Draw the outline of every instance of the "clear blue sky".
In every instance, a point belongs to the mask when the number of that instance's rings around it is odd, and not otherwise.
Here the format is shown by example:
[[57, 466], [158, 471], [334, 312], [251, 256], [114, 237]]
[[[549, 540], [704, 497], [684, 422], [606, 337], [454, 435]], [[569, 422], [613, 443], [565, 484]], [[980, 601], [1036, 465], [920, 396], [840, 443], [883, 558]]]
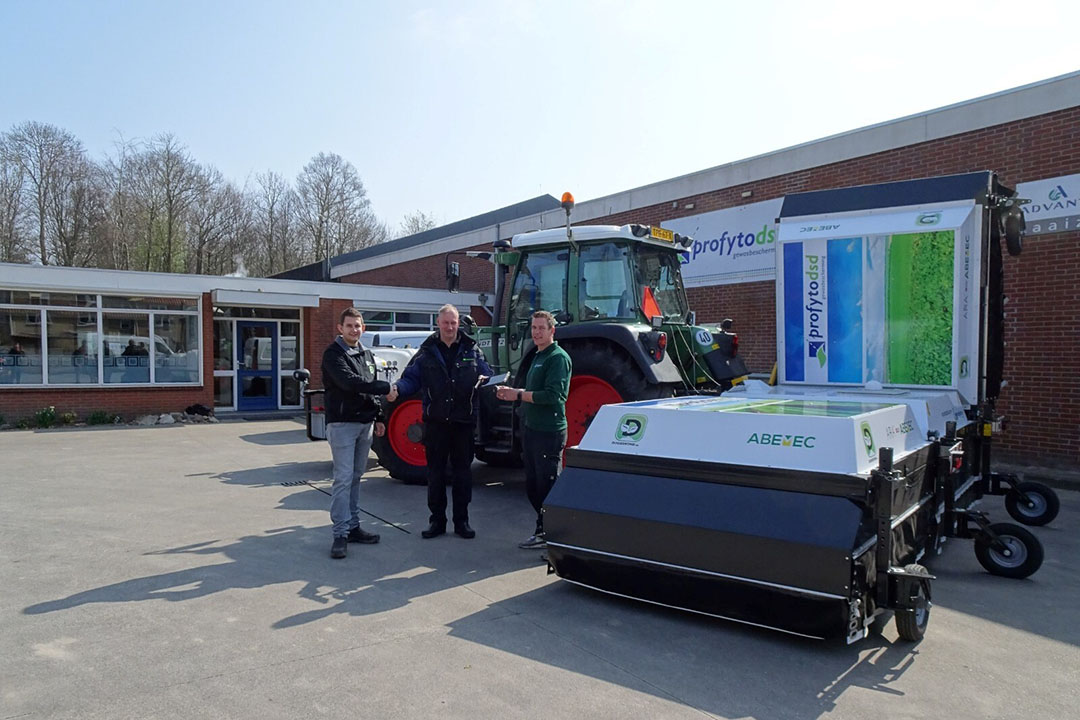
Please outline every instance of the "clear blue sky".
[[110, 151], [117, 137], [144, 138], [172, 131], [199, 162], [212, 164], [240, 185], [256, 173], [271, 169], [291, 179], [319, 151], [336, 152], [357, 166], [377, 214], [395, 228], [407, 211], [424, 210], [445, 223], [536, 196], [570, 190], [585, 200], [1080, 69], [1075, 29], [1080, 27], [1080, 2], [912, 1], [901, 3], [833, 2], [690, 2], [666, 0], [516, 2], [512, 0], [420, 2], [185, 0], [181, 2], [0, 0], [0, 129], [34, 119], [74, 132], [95, 159]]

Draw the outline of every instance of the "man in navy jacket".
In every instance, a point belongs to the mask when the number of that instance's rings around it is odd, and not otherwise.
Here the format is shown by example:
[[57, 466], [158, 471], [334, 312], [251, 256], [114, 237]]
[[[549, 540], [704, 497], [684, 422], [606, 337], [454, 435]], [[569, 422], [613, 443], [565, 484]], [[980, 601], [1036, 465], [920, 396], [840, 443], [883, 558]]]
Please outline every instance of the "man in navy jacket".
[[471, 337], [459, 330], [459, 315], [455, 306], [447, 304], [440, 309], [438, 316], [438, 331], [424, 342], [386, 398], [392, 402], [400, 395], [406, 396], [421, 392], [428, 484], [428, 506], [431, 514], [429, 527], [420, 534], [427, 540], [445, 533], [447, 521], [446, 468], [449, 459], [452, 476], [453, 520], [455, 534], [467, 539], [476, 536], [469, 523], [468, 509], [472, 488], [471, 464], [473, 457], [473, 434], [477, 415], [479, 384], [493, 373]]

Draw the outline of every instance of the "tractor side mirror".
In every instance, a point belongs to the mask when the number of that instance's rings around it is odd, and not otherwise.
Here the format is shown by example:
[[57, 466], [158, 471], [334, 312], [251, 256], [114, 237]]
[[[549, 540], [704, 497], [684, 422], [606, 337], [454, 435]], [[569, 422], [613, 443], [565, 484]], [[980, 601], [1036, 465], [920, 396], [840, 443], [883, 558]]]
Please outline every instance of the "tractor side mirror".
[[553, 316], [557, 325], [564, 325], [570, 323], [572, 320], [572, 316], [568, 311], [562, 310], [564, 311], [555, 312]]
[[447, 288], [449, 292], [458, 292], [460, 287], [460, 266], [458, 262], [448, 262], [446, 270]]
[[311, 374], [307, 369], [298, 369], [294, 370], [292, 374], [294, 379], [302, 383], [309, 383]]
[[687, 317], [687, 324], [691, 326], [696, 326], [696, 311], [690, 310]]

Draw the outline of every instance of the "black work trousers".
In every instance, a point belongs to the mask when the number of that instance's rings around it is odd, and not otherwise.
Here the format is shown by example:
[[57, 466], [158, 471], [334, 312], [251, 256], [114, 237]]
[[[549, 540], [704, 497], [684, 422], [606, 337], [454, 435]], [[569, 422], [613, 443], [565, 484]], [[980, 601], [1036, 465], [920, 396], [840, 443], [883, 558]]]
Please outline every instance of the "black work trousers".
[[[447, 475], [451, 475], [453, 506], [453, 522], [455, 526], [469, 522], [468, 507], [471, 500], [472, 488], [471, 464], [473, 459], [473, 424], [425, 422], [424, 439], [427, 464], [427, 491], [430, 522], [446, 526], [447, 499], [446, 495]], [[447, 465], [448, 459], [450, 467], [448, 474]]]
[[548, 494], [561, 472], [562, 466], [562, 453], [566, 443], [567, 430], [547, 432], [530, 429], [526, 426], [523, 433], [523, 460], [525, 468], [527, 496], [537, 513], [536, 533], [543, 533], [542, 505]]

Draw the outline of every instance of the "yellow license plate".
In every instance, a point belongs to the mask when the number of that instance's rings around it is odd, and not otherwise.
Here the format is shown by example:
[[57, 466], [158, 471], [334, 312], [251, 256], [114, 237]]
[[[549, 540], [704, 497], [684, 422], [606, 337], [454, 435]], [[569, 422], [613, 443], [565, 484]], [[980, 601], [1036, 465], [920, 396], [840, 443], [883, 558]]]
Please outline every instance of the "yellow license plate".
[[650, 227], [650, 236], [655, 239], [671, 243], [674, 242], [674, 231], [660, 227]]

